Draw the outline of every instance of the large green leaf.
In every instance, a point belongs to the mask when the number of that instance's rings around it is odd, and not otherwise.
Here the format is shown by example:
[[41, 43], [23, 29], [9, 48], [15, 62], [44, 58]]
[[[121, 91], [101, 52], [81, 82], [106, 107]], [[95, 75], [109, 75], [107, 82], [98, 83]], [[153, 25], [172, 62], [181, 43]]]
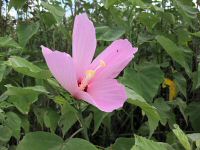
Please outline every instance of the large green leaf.
[[25, 133], [25, 134], [29, 132], [31, 124], [30, 124], [29, 120], [29, 116], [27, 115], [22, 115], [20, 114], [19, 116], [21, 120], [21, 126], [23, 129]]
[[130, 1], [132, 5], [142, 7], [140, 8], [145, 8], [146, 9], [147, 8], [149, 4], [144, 2], [142, 1], [144, 0], [128, 0]]
[[145, 101], [145, 99], [134, 91], [130, 89], [126, 88], [127, 89], [128, 99], [129, 97], [128, 102], [128, 103], [138, 106], [144, 111], [148, 118], [148, 120], [150, 131], [150, 135], [148, 136], [151, 136], [156, 128], [157, 128], [159, 120], [160, 120], [160, 117], [157, 110], [154, 106], [152, 106]]
[[119, 2], [123, 0], [104, 0], [104, 7], [107, 9], [114, 5], [115, 4], [119, 3]]
[[21, 48], [18, 43], [14, 41], [11, 37], [0, 37], [0, 47], [13, 48], [19, 48], [20, 49]]
[[85, 140], [77, 138], [73, 138], [71, 139], [70, 139], [66, 142], [64, 143], [60, 150], [79, 150], [77, 149], [86, 150], [98, 150], [96, 147], [89, 142]]
[[200, 63], [198, 63], [198, 70], [194, 72], [193, 73], [193, 85], [194, 87], [192, 88], [196, 89], [200, 87]]
[[194, 133], [190, 134], [187, 134], [187, 135], [189, 138], [190, 139], [194, 142], [195, 142], [195, 143], [198, 149], [199, 147], [200, 149], [200, 133]]
[[93, 110], [94, 118], [94, 130], [92, 134], [94, 135], [98, 130], [101, 124], [104, 119], [108, 114], [108, 113], [100, 111], [100, 110], [93, 107], [92, 112]]
[[0, 146], [0, 150], [7, 150], [9, 149], [3, 146]]
[[43, 12], [45, 13], [41, 13], [40, 16], [41, 20], [43, 21], [46, 26], [50, 28], [52, 25], [56, 23], [56, 21], [52, 14], [48, 12]]
[[[4, 76], [6, 69], [6, 67], [4, 63], [3, 62], [0, 66], [0, 82], [1, 82]], [[1, 62], [0, 61], [0, 63], [1, 63]]]
[[198, 68], [198, 72], [197, 74], [198, 78], [197, 76], [198, 80], [196, 86], [196, 88], [199, 88], [200, 87], [200, 62], [198, 66], [199, 66]]
[[193, 33], [189, 33], [192, 35], [198, 37], [200, 37], [200, 31]]
[[154, 38], [154, 36], [146, 33], [140, 33], [138, 36], [137, 42], [140, 46], [141, 45], [144, 43], [151, 42]]
[[27, 1], [28, 0], [10, 0], [8, 7], [8, 11], [9, 10], [13, 7], [18, 10], [19, 9], [21, 9]]
[[60, 23], [61, 22], [63, 17], [65, 13], [65, 10], [61, 7], [57, 5], [52, 5], [47, 2], [41, 2], [42, 6], [46, 8], [53, 16], [58, 23]]
[[12, 130], [6, 126], [4, 126], [0, 125], [0, 140], [1, 142], [5, 142], [9, 141], [12, 135]]
[[186, 93], [187, 85], [186, 80], [180, 72], [177, 72], [173, 74], [173, 76], [175, 80], [174, 80], [179, 91], [186, 97], [187, 96]]
[[179, 97], [176, 98], [176, 99], [168, 103], [171, 105], [175, 107], [178, 107], [186, 122], [187, 123], [188, 123], [188, 119], [187, 121], [188, 117], [185, 111], [186, 111], [186, 109], [187, 105], [185, 101], [184, 101]]
[[4, 93], [7, 95], [22, 95], [26, 94], [30, 92], [34, 92], [38, 94], [41, 93], [46, 93], [47, 95], [48, 91], [42, 86], [37, 86], [23, 87], [24, 88], [20, 87], [16, 87], [8, 84], [9, 85], [4, 85], [7, 87], [7, 91]]
[[63, 142], [62, 138], [58, 137], [57, 135], [45, 132], [38, 131], [38, 132], [27, 133], [17, 147], [17, 150], [62, 150], [60, 149]]
[[147, 27], [147, 28], [150, 32], [160, 20], [158, 16], [151, 13], [149, 13], [143, 12], [139, 14], [139, 19], [142, 24]]
[[59, 124], [62, 128], [62, 132], [65, 134], [78, 120], [78, 115], [76, 111], [70, 104], [66, 102], [64, 106], [62, 106], [61, 115], [59, 122]]
[[44, 116], [46, 112], [46, 108], [41, 107], [37, 107], [37, 105], [33, 105], [33, 111], [36, 117], [37, 121], [41, 127], [43, 127], [45, 123], [44, 122]]
[[177, 29], [176, 33], [177, 31], [176, 35], [178, 36], [178, 44], [180, 45], [187, 46], [189, 41], [193, 40], [191, 39], [191, 35], [189, 33], [186, 28], [179, 28], [181, 29]]
[[198, 11], [194, 6], [193, 2], [192, 1], [184, 0], [173, 0], [174, 3], [180, 14], [185, 17], [192, 19], [195, 19], [197, 16]]
[[6, 117], [4, 112], [1, 108], [0, 110], [0, 124], [1, 124], [5, 121], [5, 117]]
[[33, 23], [20, 23], [17, 25], [17, 29], [16, 29], [19, 42], [22, 47], [25, 47], [27, 43], [31, 38], [34, 34], [36, 34], [39, 28], [39, 23], [37, 22]]
[[174, 150], [171, 146], [166, 143], [158, 142], [153, 141], [140, 136], [135, 135], [135, 144], [132, 148], [131, 150]]
[[180, 129], [178, 125], [174, 124], [176, 125], [174, 125], [175, 129], [173, 129], [173, 131], [176, 136], [182, 145], [185, 149], [186, 150], [192, 150], [191, 147], [190, 143], [189, 142], [188, 138], [184, 132]]
[[199, 114], [200, 107], [200, 103], [198, 102], [193, 102], [189, 104], [186, 109], [186, 113], [189, 117], [189, 119], [194, 130], [198, 132], [200, 132], [200, 125], [199, 127], [200, 123], [200, 112]]
[[[134, 144], [135, 142], [134, 138], [127, 138], [119, 137], [121, 138], [117, 138], [117, 139], [113, 145], [112, 144], [110, 149], [115, 150], [130, 150]], [[109, 150], [109, 148], [107, 149]]]
[[58, 124], [59, 116], [59, 114], [54, 110], [49, 108], [49, 110], [48, 108], [44, 114], [44, 122], [46, 126], [46, 127], [50, 128], [52, 133], [54, 133]]
[[113, 28], [106, 26], [102, 26], [100, 27], [96, 27], [96, 36], [97, 40], [104, 41], [113, 41], [119, 38], [125, 33], [125, 29], [121, 28], [122, 27], [117, 27]]
[[169, 55], [170, 56], [171, 56], [173, 60], [180, 64], [181, 66], [185, 68], [186, 72], [190, 75], [191, 71], [191, 69], [190, 69], [188, 64], [186, 60], [186, 55], [183, 50], [174, 43], [174, 42], [167, 38], [163, 36], [159, 36], [161, 35], [157, 36], [156, 35], [156, 39], [159, 43], [165, 50]]
[[12, 131], [12, 136], [13, 136], [17, 139], [21, 138], [20, 137], [21, 124], [21, 120], [17, 114], [13, 112], [7, 112], [6, 115], [6, 119], [4, 124]]
[[21, 57], [15, 56], [11, 56], [13, 57], [10, 57], [8, 61], [8, 65], [12, 67], [14, 70], [18, 72], [26, 75], [29, 76], [40, 79], [47, 79], [51, 77], [51, 75], [49, 71], [48, 70], [44, 70], [40, 68], [32, 63]]
[[173, 127], [173, 124], [176, 122], [175, 117], [175, 116], [172, 111], [171, 108], [166, 101], [163, 100], [165, 99], [159, 98], [155, 100], [154, 99], [154, 104], [153, 104], [157, 109], [159, 113], [160, 117], [160, 121], [162, 125], [166, 125], [167, 121], [170, 126], [171, 127]]
[[23, 88], [19, 87], [15, 87], [13, 86], [7, 85], [7, 90], [4, 94], [9, 96], [8, 101], [14, 105], [19, 111], [25, 114], [28, 114], [31, 104], [38, 100], [38, 97], [40, 93], [46, 93], [48, 92], [44, 89], [45, 88], [41, 86], [27, 87]]
[[149, 102], [150, 102], [154, 99], [153, 98], [157, 93], [160, 85], [163, 81], [164, 79], [164, 75], [162, 71], [159, 66], [154, 65], [146, 65], [146, 66], [138, 68], [137, 70], [129, 68], [126, 69], [122, 78], [120, 78], [120, 81], [127, 86], [132, 89], [137, 93], [141, 95], [146, 100]]
[[70, 139], [65, 142], [63, 142], [62, 138], [52, 133], [37, 131], [39, 132], [33, 132], [26, 134], [22, 140], [17, 147], [17, 149], [15, 150], [75, 150], [79, 149], [86, 150], [97, 150], [97, 148], [93, 145], [87, 141], [82, 139], [74, 138]]

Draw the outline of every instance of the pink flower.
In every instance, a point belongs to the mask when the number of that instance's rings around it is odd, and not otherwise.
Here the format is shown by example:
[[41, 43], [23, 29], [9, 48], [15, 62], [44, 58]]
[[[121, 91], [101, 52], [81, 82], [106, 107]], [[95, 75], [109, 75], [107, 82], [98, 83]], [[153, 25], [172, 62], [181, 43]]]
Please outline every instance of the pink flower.
[[73, 52], [72, 57], [66, 53], [57, 51], [53, 51], [46, 47], [42, 46], [42, 52], [48, 66], [51, 72], [56, 79], [62, 86], [65, 89], [73, 96], [78, 99], [81, 99], [95, 106], [101, 110], [106, 112], [110, 112], [123, 106], [123, 105], [127, 98], [125, 87], [121, 84], [115, 79], [118, 75], [127, 65], [132, 59], [137, 51], [137, 48], [133, 48], [131, 44], [127, 39], [123, 40], [122, 39], [114, 41], [111, 45], [104, 50], [101, 54], [92, 61], [95, 51], [97, 42], [96, 39], [95, 29], [93, 24], [88, 18], [86, 14], [79, 14], [75, 19], [73, 33]]

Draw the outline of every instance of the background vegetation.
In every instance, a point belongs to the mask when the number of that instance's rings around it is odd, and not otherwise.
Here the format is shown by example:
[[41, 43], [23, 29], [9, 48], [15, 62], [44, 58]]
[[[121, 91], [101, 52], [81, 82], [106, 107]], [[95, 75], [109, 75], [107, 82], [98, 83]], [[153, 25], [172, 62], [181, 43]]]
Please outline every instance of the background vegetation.
[[[94, 150], [98, 149], [119, 150], [174, 150], [184, 150], [200, 149], [200, 114], [200, 25], [199, 0], [193, 2], [189, 0], [97, 0], [90, 1], [82, 0], [73, 1], [69, 0], [42, 1], [38, 0], [0, 0], [0, 7], [0, 121], [0, 150], [74, 150], [81, 149]], [[115, 40], [119, 38], [127, 38], [139, 49], [134, 59], [119, 77], [119, 81], [126, 86], [129, 99], [122, 109], [109, 113], [102, 112], [92, 106], [82, 102], [76, 101], [64, 90], [58, 84], [52, 77], [46, 65], [42, 56], [40, 45], [44, 45], [50, 48], [71, 53], [73, 20], [76, 15], [85, 11], [95, 24], [98, 43], [97, 54]]]

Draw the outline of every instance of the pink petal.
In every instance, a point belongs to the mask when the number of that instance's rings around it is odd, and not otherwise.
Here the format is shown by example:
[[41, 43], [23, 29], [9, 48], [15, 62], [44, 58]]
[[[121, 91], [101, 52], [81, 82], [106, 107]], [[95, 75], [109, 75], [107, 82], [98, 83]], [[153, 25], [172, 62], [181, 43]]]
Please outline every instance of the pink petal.
[[79, 79], [83, 77], [84, 73], [84, 72], [88, 67], [92, 60], [95, 52], [96, 46], [96, 38], [95, 29], [93, 24], [88, 18], [86, 14], [85, 13], [77, 16], [75, 18], [73, 33], [73, 54], [72, 54], [76, 69], [77, 73], [77, 78]]
[[96, 104], [94, 100], [91, 96], [92, 95], [90, 95], [86, 92], [80, 90], [75, 96], [76, 99], [80, 99], [85, 101], [90, 104], [95, 105]]
[[42, 52], [48, 66], [51, 72], [56, 79], [62, 86], [64, 88], [68, 91], [73, 95], [75, 95], [79, 89], [78, 88], [76, 77], [75, 67], [74, 66], [73, 61], [71, 57], [71, 56], [66, 53], [57, 51], [53, 51], [43, 46], [41, 46], [42, 48]]
[[107, 112], [111, 112], [116, 109], [121, 108], [126, 100], [127, 100], [127, 96], [125, 91], [125, 87], [117, 82], [117, 80], [113, 79], [107, 79], [105, 80], [99, 80], [91, 83], [88, 87], [87, 92], [89, 94], [83, 94], [81, 98], [86, 101], [95, 106], [101, 110]]
[[100, 54], [92, 63], [90, 67], [91, 69], [95, 69], [99, 64], [100, 60], [103, 60], [106, 64], [106, 66], [105, 67], [98, 70], [95, 76], [94, 80], [97, 79], [99, 80], [101, 78], [115, 78], [128, 64], [132, 59], [137, 51], [137, 48], [133, 48], [130, 42], [126, 39], [124, 40], [120, 39], [115, 41]]

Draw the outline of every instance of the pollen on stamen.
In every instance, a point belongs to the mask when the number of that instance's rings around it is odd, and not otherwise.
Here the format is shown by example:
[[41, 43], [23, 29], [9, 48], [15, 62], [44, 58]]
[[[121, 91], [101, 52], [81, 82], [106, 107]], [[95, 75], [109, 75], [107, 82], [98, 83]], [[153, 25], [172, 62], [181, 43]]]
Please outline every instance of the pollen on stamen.
[[101, 60], [100, 61], [100, 66], [105, 67], [106, 65], [105, 61]]

